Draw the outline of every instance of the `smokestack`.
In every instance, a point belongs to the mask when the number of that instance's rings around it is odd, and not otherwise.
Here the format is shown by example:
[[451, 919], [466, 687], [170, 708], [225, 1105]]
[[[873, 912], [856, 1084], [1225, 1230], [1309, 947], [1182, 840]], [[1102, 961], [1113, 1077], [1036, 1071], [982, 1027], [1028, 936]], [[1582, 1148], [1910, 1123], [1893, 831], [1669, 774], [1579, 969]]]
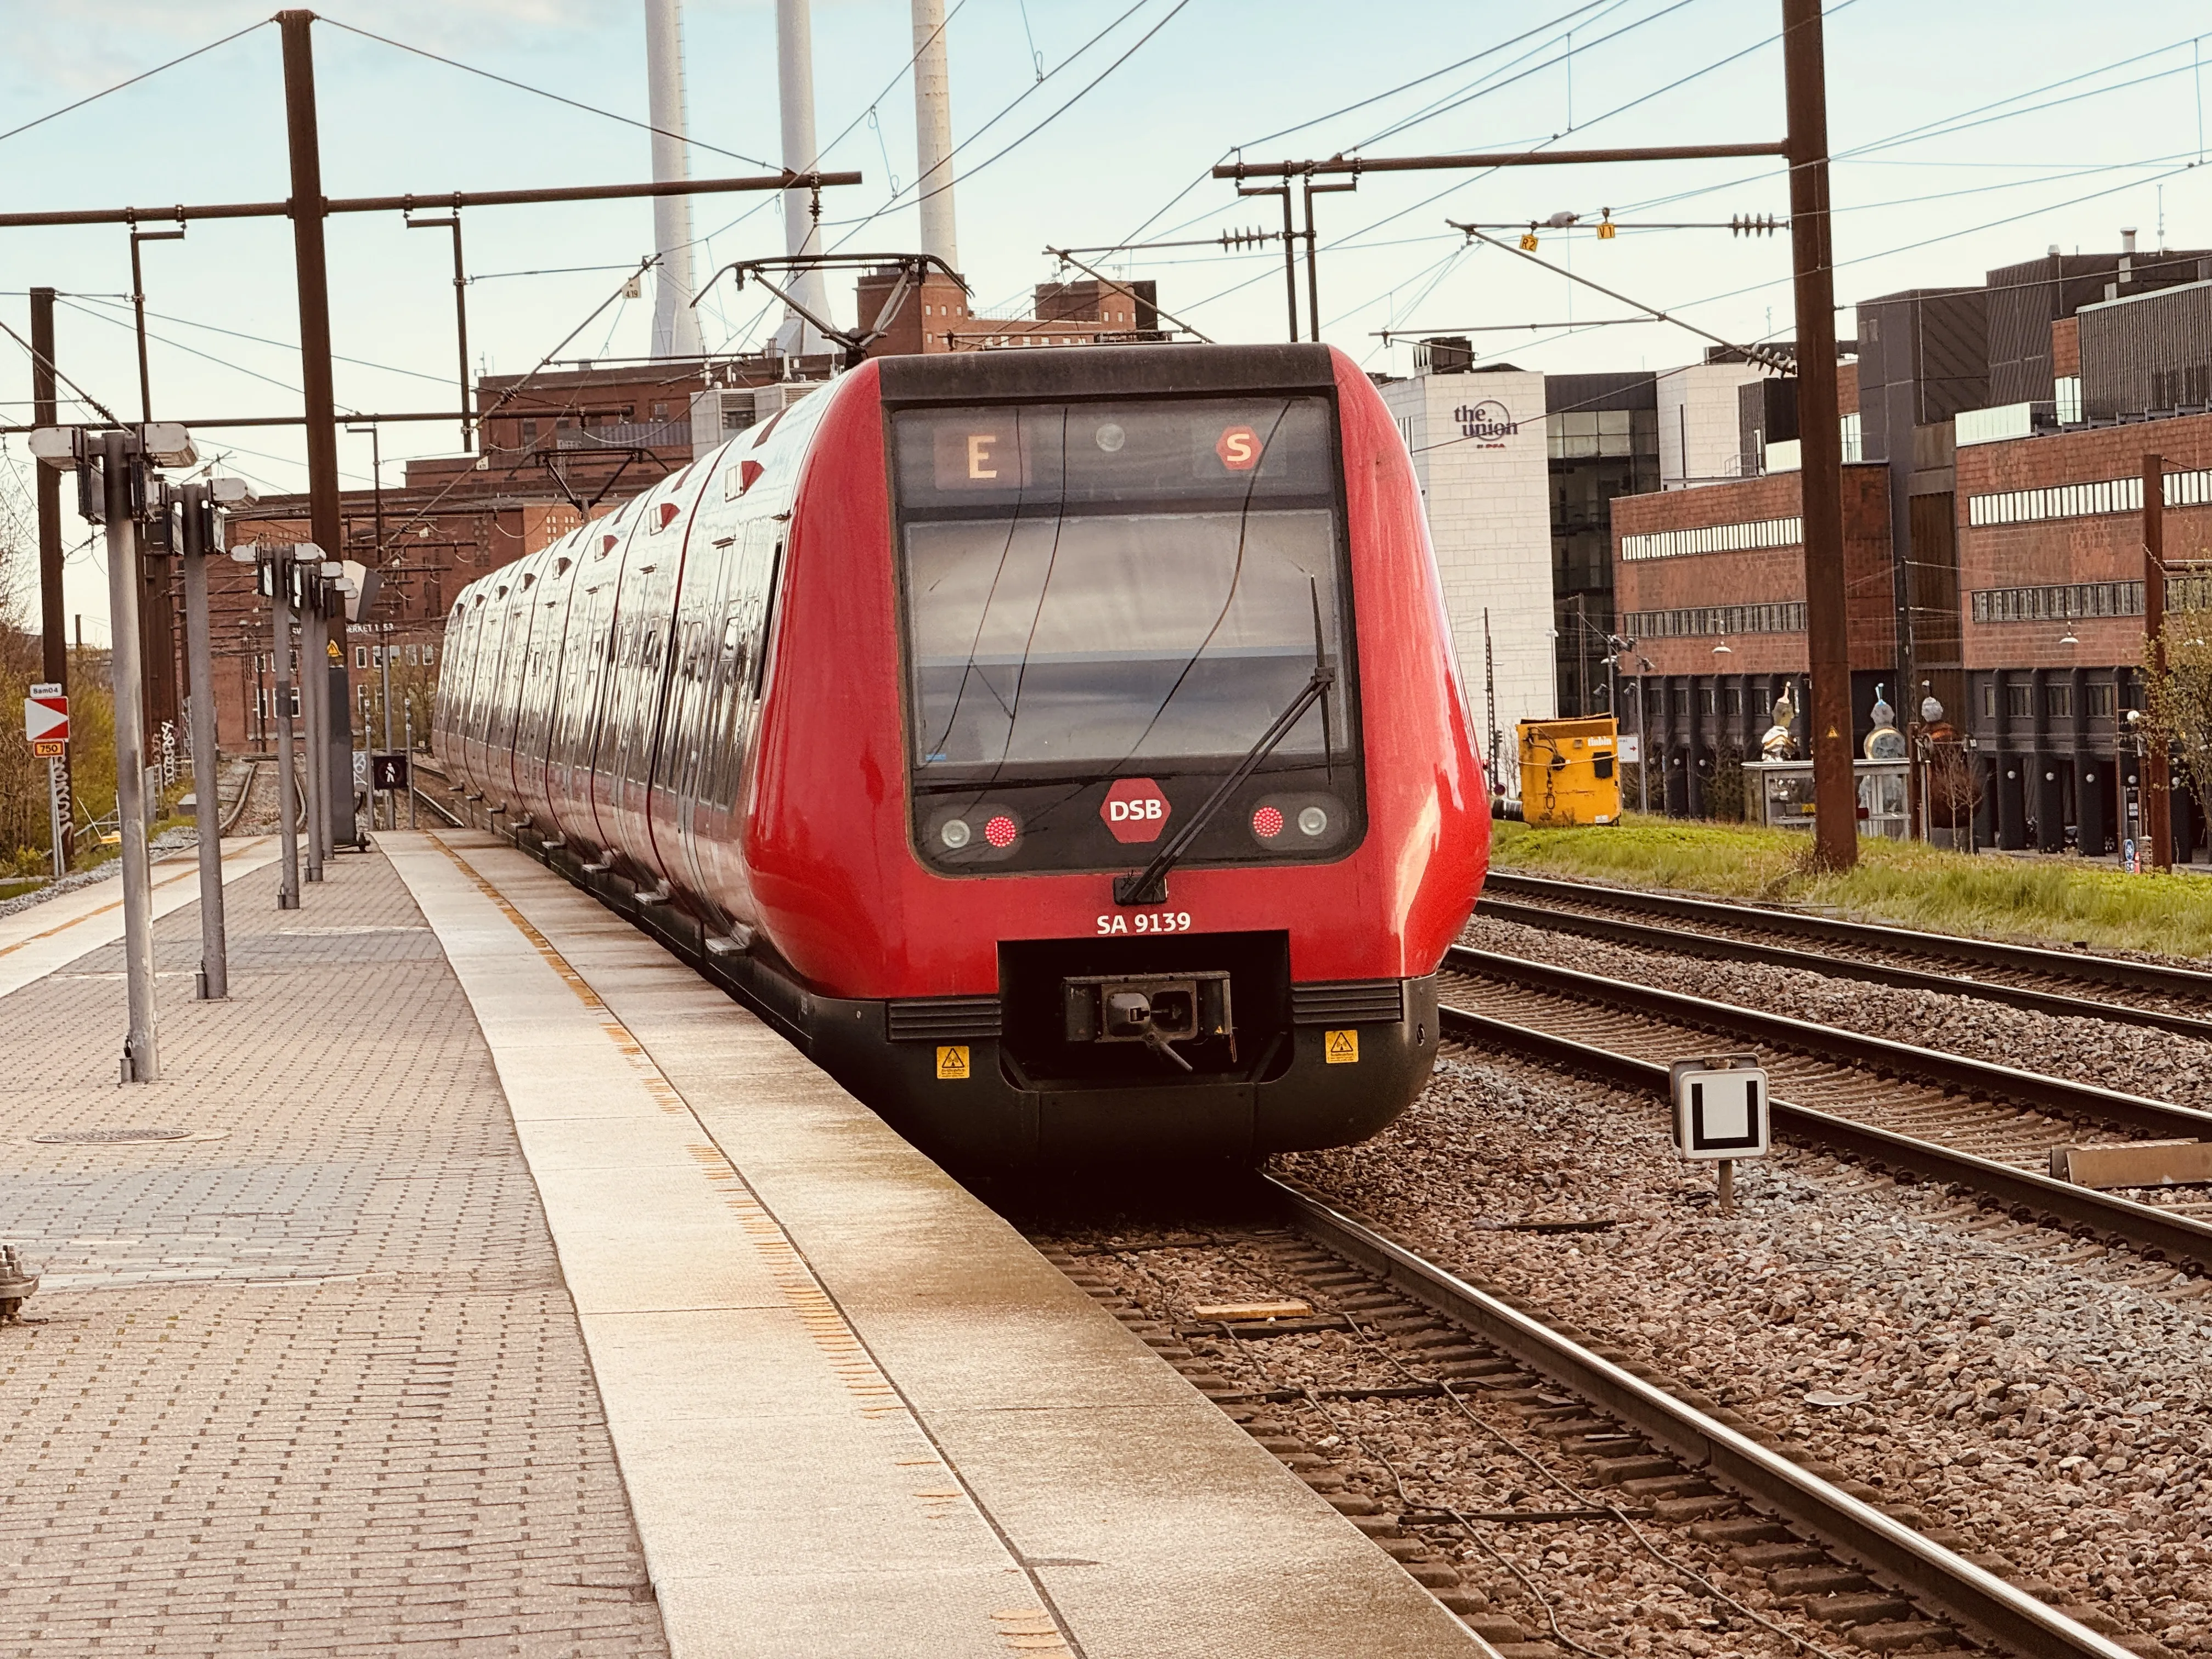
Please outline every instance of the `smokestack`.
[[944, 0], [911, 0], [915, 48], [915, 82], [921, 242], [922, 252], [939, 257], [950, 269], [958, 270], [954, 210], [951, 124]]
[[[776, 0], [782, 162], [787, 171], [813, 171], [818, 161], [816, 143], [809, 0]], [[820, 252], [819, 235], [811, 214], [811, 191], [795, 188], [784, 193], [787, 252], [793, 256]], [[828, 349], [819, 332], [792, 313], [778, 332], [778, 347], [786, 356], [820, 354]], [[827, 319], [826, 285], [819, 270], [794, 275], [788, 291], [817, 316]]]
[[[680, 0], [644, 0], [650, 125], [657, 130], [651, 136], [652, 177], [655, 182], [673, 181], [689, 177], [680, 9]], [[690, 200], [681, 196], [653, 198], [655, 246], [655, 297], [651, 353], [656, 358], [702, 356], [703, 353], [696, 314], [690, 304], [694, 290]]]

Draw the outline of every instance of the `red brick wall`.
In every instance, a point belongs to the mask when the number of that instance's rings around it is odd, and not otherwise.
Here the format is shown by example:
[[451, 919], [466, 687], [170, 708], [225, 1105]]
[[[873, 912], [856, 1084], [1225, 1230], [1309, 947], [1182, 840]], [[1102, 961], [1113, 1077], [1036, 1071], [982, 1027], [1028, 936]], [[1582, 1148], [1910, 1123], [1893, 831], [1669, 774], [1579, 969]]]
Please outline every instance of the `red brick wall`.
[[[1972, 623], [1970, 596], [1975, 590], [2141, 579], [2143, 573], [2141, 518], [2132, 513], [1976, 528], [1967, 523], [1972, 495], [2139, 476], [2146, 452], [2161, 454], [2167, 471], [2192, 471], [2212, 465], [2212, 415], [2104, 428], [1960, 448], [1955, 459], [1965, 660], [1970, 668], [2107, 666], [2136, 663], [2141, 656], [2141, 618], [2085, 618], [2072, 624], [2079, 645], [2060, 645], [2068, 626], [2062, 623]], [[2212, 556], [2212, 507], [2182, 507], [2166, 514], [2166, 552], [2169, 561]]]
[[2080, 375], [2080, 363], [2078, 319], [2072, 316], [2054, 320], [2051, 325], [2052, 373], [2055, 378], [2068, 378]]
[[[1629, 561], [1620, 556], [1625, 536], [1797, 516], [1801, 509], [1801, 474], [1790, 472], [1724, 484], [1618, 498], [1612, 503], [1616, 609], [1624, 611], [1802, 601], [1805, 592], [1802, 549], [1796, 546]], [[1863, 463], [1844, 467], [1844, 553], [1850, 659], [1854, 668], [1884, 668], [1895, 659], [1886, 468]], [[1808, 666], [1805, 636], [1801, 633], [1731, 635], [1729, 656], [1716, 659], [1713, 635], [1640, 641], [1637, 651], [1663, 674], [1804, 672]]]

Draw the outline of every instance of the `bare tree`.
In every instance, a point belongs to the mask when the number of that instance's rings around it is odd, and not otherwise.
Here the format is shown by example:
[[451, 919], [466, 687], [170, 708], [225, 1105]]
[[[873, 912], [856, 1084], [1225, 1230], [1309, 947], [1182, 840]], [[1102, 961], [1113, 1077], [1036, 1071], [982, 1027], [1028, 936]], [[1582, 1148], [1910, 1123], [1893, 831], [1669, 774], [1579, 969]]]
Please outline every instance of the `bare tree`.
[[2156, 672], [2154, 652], [2147, 640], [2142, 658], [2147, 705], [2142, 725], [2149, 742], [2164, 744], [2172, 766], [2185, 779], [2201, 810], [2212, 813], [2212, 610], [2194, 608], [2167, 611], [2162, 629], [2165, 672]]

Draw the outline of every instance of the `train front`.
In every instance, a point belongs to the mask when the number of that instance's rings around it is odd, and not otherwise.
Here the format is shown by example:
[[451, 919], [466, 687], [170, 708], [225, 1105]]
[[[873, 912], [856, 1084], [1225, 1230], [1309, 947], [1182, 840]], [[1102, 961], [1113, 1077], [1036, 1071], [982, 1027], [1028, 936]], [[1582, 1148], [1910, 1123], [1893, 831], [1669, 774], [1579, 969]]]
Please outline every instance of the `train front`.
[[[880, 826], [865, 913], [778, 927], [816, 991], [810, 1023], [816, 1055], [917, 1139], [956, 1157], [1249, 1156], [1360, 1139], [1402, 1111], [1427, 1079], [1437, 1043], [1433, 970], [1470, 909], [1486, 854], [1487, 818], [1417, 489], [1401, 441], [1366, 377], [1325, 347], [1194, 348], [1014, 352], [887, 360], [879, 371], [889, 514], [896, 708], [854, 717], [897, 736], [882, 766], [901, 786], [852, 808]], [[794, 545], [794, 605], [836, 561]], [[849, 696], [864, 653], [840, 658]], [[866, 795], [872, 743], [849, 788]], [[824, 999], [837, 978], [863, 995]]]

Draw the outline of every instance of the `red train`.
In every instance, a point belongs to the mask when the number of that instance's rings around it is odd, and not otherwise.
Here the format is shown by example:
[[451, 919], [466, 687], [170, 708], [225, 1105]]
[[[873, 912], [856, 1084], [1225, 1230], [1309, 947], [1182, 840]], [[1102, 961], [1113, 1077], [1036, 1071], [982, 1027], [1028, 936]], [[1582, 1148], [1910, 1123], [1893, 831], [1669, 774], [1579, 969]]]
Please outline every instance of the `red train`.
[[606, 517], [471, 584], [453, 608], [434, 731], [437, 754], [494, 823], [697, 963], [906, 1133], [942, 1156], [969, 1162], [1157, 1154], [1245, 1157], [1360, 1139], [1403, 1110], [1429, 1075], [1437, 1038], [1434, 969], [1469, 914], [1488, 854], [1486, 802], [1410, 459], [1367, 377], [1328, 347], [1278, 345], [1048, 349], [884, 358], [825, 385]]

